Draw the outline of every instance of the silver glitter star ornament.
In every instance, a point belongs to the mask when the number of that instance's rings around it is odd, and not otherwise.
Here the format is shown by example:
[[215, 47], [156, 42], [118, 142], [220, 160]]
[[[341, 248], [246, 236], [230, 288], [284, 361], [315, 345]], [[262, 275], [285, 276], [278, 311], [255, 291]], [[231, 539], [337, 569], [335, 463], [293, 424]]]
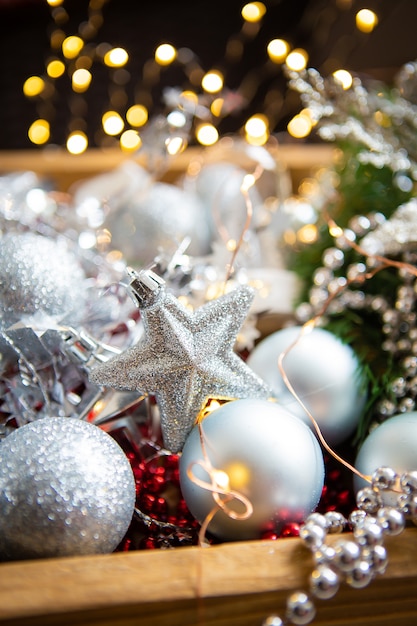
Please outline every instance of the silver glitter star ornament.
[[244, 286], [205, 304], [194, 312], [188, 311], [165, 287], [165, 281], [149, 269], [138, 273], [128, 270], [131, 277], [130, 291], [140, 310], [145, 330], [144, 335], [137, 345], [95, 368], [90, 375], [91, 381], [105, 386], [154, 394], [159, 405], [164, 445], [175, 454], [181, 450], [205, 401], [210, 397], [247, 398], [268, 398], [270, 394], [268, 387], [244, 362], [233, 350], [236, 336], [249, 310], [254, 295], [251, 288]]

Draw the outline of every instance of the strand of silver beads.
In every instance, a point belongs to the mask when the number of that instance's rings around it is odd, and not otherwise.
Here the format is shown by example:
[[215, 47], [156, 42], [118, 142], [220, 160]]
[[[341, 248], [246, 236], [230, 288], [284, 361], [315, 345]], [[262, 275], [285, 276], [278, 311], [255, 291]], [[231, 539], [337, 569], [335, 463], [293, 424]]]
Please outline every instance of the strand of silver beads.
[[[306, 520], [300, 530], [300, 537], [313, 556], [314, 565], [308, 583], [308, 591], [300, 590], [290, 594], [287, 599], [284, 616], [270, 615], [264, 621], [262, 626], [283, 626], [289, 624], [300, 626], [312, 623], [316, 615], [315, 600], [327, 600], [334, 597], [343, 583], [358, 589], [366, 587], [375, 577], [384, 574], [389, 560], [384, 542], [386, 536], [393, 536], [402, 533], [408, 520], [417, 525], [417, 470], [404, 473], [400, 476], [391, 468], [381, 467], [374, 472], [370, 485], [358, 491], [356, 498], [357, 507], [347, 519], [340, 513], [331, 511], [324, 514], [312, 513]], [[336, 543], [326, 543], [327, 534], [342, 533], [347, 528], [353, 532], [347, 537], [341, 536]], [[395, 506], [388, 504], [395, 501]]]

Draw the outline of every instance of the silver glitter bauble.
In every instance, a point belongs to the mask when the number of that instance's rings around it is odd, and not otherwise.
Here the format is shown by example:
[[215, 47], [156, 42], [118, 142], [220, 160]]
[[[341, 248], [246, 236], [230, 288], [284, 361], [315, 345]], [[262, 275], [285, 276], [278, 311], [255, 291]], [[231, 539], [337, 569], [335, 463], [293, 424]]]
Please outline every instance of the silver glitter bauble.
[[[385, 467], [391, 468], [399, 475], [408, 471], [417, 470], [417, 411], [399, 414], [388, 419], [374, 429], [365, 440], [359, 450], [354, 466], [364, 475], [372, 475], [378, 468]], [[387, 489], [380, 492], [384, 504], [394, 506], [398, 495], [391, 490]], [[355, 491], [364, 488], [368, 483], [356, 475], [354, 481]]]
[[9, 233], [0, 238], [0, 328], [4, 328], [26, 316], [42, 313], [47, 315], [60, 317], [75, 310], [79, 312], [85, 302], [86, 293], [85, 274], [77, 257], [68, 247], [65, 241], [57, 241], [31, 232], [21, 233]]
[[[321, 495], [324, 478], [323, 456], [317, 441], [310, 429], [300, 420], [275, 403], [263, 400], [245, 399], [227, 403], [207, 416], [201, 424], [205, 453], [212, 467], [211, 476], [226, 478], [227, 487], [248, 499], [253, 507], [253, 513], [246, 519], [234, 519], [222, 510], [217, 511], [208, 527], [212, 534], [224, 540], [243, 540], [260, 538], [263, 531], [272, 527], [280, 529], [284, 523], [301, 521], [316, 507]], [[202, 523], [215, 506], [212, 492], [194, 483], [193, 476], [210, 484], [210, 478], [206, 469], [195, 463], [205, 461], [197, 425], [187, 438], [180, 461], [180, 482], [183, 495], [191, 513]], [[241, 514], [246, 510], [241, 500], [233, 499], [227, 503], [228, 510]]]
[[318, 423], [326, 440], [333, 445], [337, 444], [346, 439], [354, 430], [359, 420], [365, 401], [362, 382], [359, 373], [359, 363], [352, 349], [331, 333], [323, 329], [316, 328], [300, 336], [301, 327], [292, 327], [277, 331], [264, 339], [257, 345], [248, 358], [247, 363], [271, 388], [280, 405], [310, 424], [310, 421], [304, 410], [288, 389], [278, 367], [278, 359], [281, 353], [290, 348], [283, 361], [283, 368], [293, 388]]
[[121, 250], [128, 263], [135, 265], [141, 265], [150, 264], [161, 250], [174, 252], [185, 237], [190, 237], [190, 244], [186, 252], [192, 255], [205, 255], [210, 251], [211, 233], [205, 209], [203, 205], [196, 195], [187, 192], [174, 185], [163, 183], [156, 183], [146, 187], [118, 210], [110, 213], [103, 226], [111, 233], [111, 248]]
[[133, 513], [135, 502], [135, 482], [129, 462], [119, 445], [106, 433], [96, 426], [73, 418], [48, 417], [23, 426], [4, 439], [0, 446], [0, 560], [13, 560], [104, 553], [112, 552], [118, 545], [128, 529]]

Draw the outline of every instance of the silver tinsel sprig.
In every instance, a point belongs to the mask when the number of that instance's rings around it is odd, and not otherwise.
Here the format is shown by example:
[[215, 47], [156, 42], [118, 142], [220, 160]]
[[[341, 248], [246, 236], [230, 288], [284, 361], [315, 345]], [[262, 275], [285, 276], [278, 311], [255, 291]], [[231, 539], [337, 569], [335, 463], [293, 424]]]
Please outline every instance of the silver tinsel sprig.
[[311, 68], [300, 72], [289, 71], [289, 85], [299, 93], [303, 104], [309, 108], [312, 118], [317, 124], [317, 133], [323, 140], [331, 142], [349, 140], [359, 147], [358, 159], [363, 163], [369, 163], [378, 168], [388, 167], [395, 173], [407, 173], [413, 180], [417, 180], [417, 152], [415, 138], [417, 123], [417, 105], [408, 98], [414, 97], [413, 85], [416, 81], [416, 72], [402, 69], [397, 76], [394, 87], [390, 87], [375, 81], [366, 86], [357, 75], [353, 79], [351, 87], [346, 90], [335, 76], [324, 77], [316, 70]]

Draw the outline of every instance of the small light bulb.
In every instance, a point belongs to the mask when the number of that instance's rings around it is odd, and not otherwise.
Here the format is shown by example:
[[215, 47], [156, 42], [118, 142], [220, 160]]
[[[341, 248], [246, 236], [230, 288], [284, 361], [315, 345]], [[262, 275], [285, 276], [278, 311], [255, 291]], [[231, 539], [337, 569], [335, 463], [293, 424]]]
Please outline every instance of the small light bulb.
[[148, 120], [148, 111], [144, 105], [137, 104], [130, 107], [126, 113], [126, 118], [128, 122], [131, 126], [138, 127], [144, 126]]
[[204, 90], [209, 93], [217, 93], [223, 88], [224, 80], [222, 73], [216, 70], [211, 70], [205, 74], [202, 80], [201, 84]]
[[92, 80], [92, 76], [90, 72], [86, 69], [77, 69], [72, 76], [72, 87], [75, 92], [81, 93], [87, 90]]
[[45, 87], [45, 81], [41, 77], [37, 76], [31, 76], [24, 82], [23, 87], [23, 91], [26, 97], [34, 97], [42, 93]]
[[356, 25], [359, 30], [365, 33], [371, 33], [378, 24], [378, 18], [376, 14], [372, 10], [364, 8], [357, 12], [356, 17]]
[[88, 145], [88, 140], [86, 135], [81, 131], [74, 131], [68, 136], [66, 146], [69, 153], [76, 155], [83, 153], [87, 149]]
[[305, 69], [308, 61], [308, 57], [307, 52], [303, 49], [297, 48], [299, 49], [295, 49], [289, 53], [285, 61], [287, 66], [290, 70], [299, 71]]
[[241, 12], [242, 16], [246, 21], [255, 23], [261, 20], [266, 13], [266, 9], [265, 5], [261, 2], [252, 2], [243, 6]]
[[127, 152], [131, 152], [139, 149], [142, 143], [141, 139], [137, 131], [130, 129], [122, 133], [120, 140], [120, 145], [123, 151]]
[[84, 45], [84, 41], [80, 37], [76, 36], [70, 36], [65, 38], [62, 44], [62, 51], [65, 58], [72, 59], [76, 57], [82, 49]]
[[129, 57], [127, 52], [124, 48], [116, 47], [118, 48], [113, 48], [107, 52], [104, 56], [104, 63], [109, 67], [123, 67], [128, 61]]
[[345, 90], [349, 89], [352, 85], [353, 81], [353, 78], [349, 71], [342, 69], [340, 69], [333, 72], [333, 77], [341, 84], [343, 89]]
[[120, 134], [123, 130], [124, 126], [124, 122], [119, 113], [115, 111], [107, 111], [102, 117], [102, 124], [104, 131], [107, 135], [114, 136]]
[[46, 120], [42, 119], [38, 119], [33, 122], [30, 127], [28, 131], [28, 136], [31, 142], [37, 145], [41, 145], [46, 143], [50, 137], [50, 125]]
[[270, 41], [267, 47], [267, 52], [271, 60], [275, 63], [283, 63], [285, 60], [290, 50], [290, 46], [286, 40], [280, 39], [275, 39]]
[[65, 64], [61, 61], [57, 59], [52, 59], [47, 65], [47, 66], [46, 70], [48, 75], [52, 78], [58, 78], [64, 74], [65, 70]]
[[207, 146], [215, 144], [218, 140], [219, 136], [217, 129], [213, 125], [208, 123], [205, 123], [198, 126], [196, 130], [196, 137], [198, 141], [202, 145]]
[[166, 43], [158, 46], [155, 52], [155, 61], [160, 65], [165, 66], [171, 64], [175, 59], [177, 55], [177, 50], [170, 44]]

